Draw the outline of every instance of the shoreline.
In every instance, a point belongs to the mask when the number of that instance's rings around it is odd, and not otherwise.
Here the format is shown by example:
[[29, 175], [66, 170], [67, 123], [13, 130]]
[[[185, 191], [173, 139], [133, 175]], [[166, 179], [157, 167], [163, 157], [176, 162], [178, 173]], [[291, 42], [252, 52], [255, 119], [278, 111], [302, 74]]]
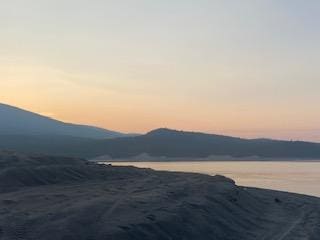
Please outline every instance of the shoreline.
[[0, 168], [0, 239], [40, 239], [44, 240], [67, 239], [94, 239], [98, 240], [109, 239], [126, 240], [137, 239], [141, 240], [158, 239], [182, 239], [189, 240], [198, 239], [253, 240], [260, 239], [271, 240], [284, 238], [297, 240], [310, 239], [317, 239], [320, 233], [320, 198], [312, 196], [258, 188], [239, 186], [230, 178], [219, 175], [211, 176], [206, 174], [163, 171], [126, 166], [115, 166], [92, 163], [79, 159], [39, 156], [28, 156], [6, 153], [0, 156], [0, 164], [4, 167]]
[[189, 172], [204, 174], [212, 176], [218, 174], [233, 178], [239, 186], [244, 186], [275, 190], [308, 195], [313, 196], [320, 197], [320, 191], [317, 184], [320, 182], [320, 161], [235, 161], [178, 161], [174, 162], [154, 161], [150, 162], [142, 161], [131, 162], [124, 161], [108, 162], [100, 162], [100, 164], [110, 164], [114, 166], [133, 166], [141, 168], [148, 168], [161, 171], [182, 172]]
[[135, 160], [129, 159], [121, 159], [117, 160], [114, 159], [110, 160], [87, 160], [91, 162], [104, 163], [109, 163], [126, 162], [130, 163], [131, 162], [144, 163], [153, 162], [157, 163], [166, 162], [198, 162], [196, 163], [205, 162], [299, 162], [306, 163], [311, 162], [309, 163], [318, 162], [320, 163], [320, 159], [313, 159], [315, 160], [310, 159], [306, 160], [297, 159], [295, 160], [291, 159], [287, 159], [275, 160], [277, 159], [261, 160], [254, 159], [252, 160], [225, 160], [207, 160], [195, 159], [191, 160], [185, 159], [181, 160], [177, 159], [171, 160], [139, 160], [133, 159]]

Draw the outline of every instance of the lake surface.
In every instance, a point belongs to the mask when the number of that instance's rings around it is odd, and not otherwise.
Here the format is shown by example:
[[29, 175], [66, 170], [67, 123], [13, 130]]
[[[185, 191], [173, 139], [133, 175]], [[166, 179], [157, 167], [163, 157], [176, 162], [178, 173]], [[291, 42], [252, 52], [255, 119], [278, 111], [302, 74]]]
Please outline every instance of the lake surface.
[[320, 197], [320, 162], [302, 162], [297, 161], [293, 162], [266, 162], [244, 161], [239, 162], [233, 161], [227, 161], [193, 162], [187, 161], [189, 162], [114, 162], [111, 164], [120, 166], [129, 165], [144, 168], [151, 168], [157, 170], [192, 172], [214, 175], [219, 174], [229, 177], [236, 181], [237, 185], [271, 189], [304, 194], [316, 196]]

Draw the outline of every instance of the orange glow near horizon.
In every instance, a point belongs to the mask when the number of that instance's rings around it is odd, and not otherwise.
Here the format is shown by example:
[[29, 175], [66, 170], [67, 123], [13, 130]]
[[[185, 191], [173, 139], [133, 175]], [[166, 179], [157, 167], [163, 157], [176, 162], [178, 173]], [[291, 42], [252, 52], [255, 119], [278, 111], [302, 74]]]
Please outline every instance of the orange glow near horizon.
[[[254, 102], [247, 103], [228, 101], [216, 103], [209, 102], [204, 99], [172, 94], [168, 92], [153, 93], [120, 91], [81, 83], [75, 80], [69, 81], [70, 75], [50, 69], [25, 66], [15, 66], [14, 70], [1, 66], [0, 73], [7, 80], [0, 82], [1, 93], [0, 102], [18, 107], [50, 117], [67, 122], [92, 125], [112, 130], [131, 133], [145, 133], [153, 129], [164, 127], [181, 130], [199, 131], [204, 132], [237, 136], [251, 138], [264, 137], [282, 139], [293, 139], [319, 141], [318, 133], [313, 130], [317, 124], [317, 112], [313, 111], [312, 105], [309, 109], [302, 104], [293, 111], [289, 106], [288, 102], [279, 103], [275, 105], [266, 103], [255, 104]], [[42, 82], [44, 78], [48, 79]]]
[[[299, 140], [320, 141], [316, 132], [311, 129], [306, 129], [302, 124], [300, 129], [288, 129], [285, 121], [278, 125], [274, 124], [266, 124], [271, 118], [265, 120], [265, 116], [271, 113], [265, 113], [259, 117], [254, 114], [244, 116], [242, 112], [230, 111], [219, 111], [219, 117], [212, 116], [213, 113], [190, 108], [186, 112], [186, 109], [178, 109], [168, 106], [159, 106], [155, 107], [161, 112], [156, 112], [146, 106], [140, 106], [140, 108], [131, 108], [129, 106], [120, 106], [118, 101], [116, 107], [109, 103], [106, 105], [96, 105], [91, 102], [83, 102], [79, 100], [76, 105], [74, 101], [60, 102], [61, 105], [50, 102], [49, 99], [41, 100], [41, 95], [32, 93], [24, 98], [13, 98], [2, 96], [1, 102], [59, 120], [66, 122], [96, 126], [111, 130], [129, 133], [144, 133], [157, 128], [165, 127], [179, 130], [204, 132], [249, 138], [258, 138], [262, 137], [280, 139]], [[94, 101], [95, 94], [92, 95], [87, 93], [82, 99], [90, 98]], [[196, 114], [199, 118], [190, 118], [189, 111]], [[107, 99], [112, 103], [111, 97]], [[130, 101], [132, 105], [135, 101]], [[276, 123], [278, 119], [273, 119]]]
[[1, 18], [0, 25], [0, 102], [15, 106], [68, 122], [93, 125], [117, 131], [143, 133], [159, 127], [215, 133], [254, 138], [259, 137], [320, 141], [319, 80], [320, 72], [319, 63], [320, 35], [319, 24], [320, 1], [295, 2], [290, 5], [275, 1], [142, 1], [138, 4], [128, 0], [120, 1], [31, 1], [11, 1], [2, 3], [0, 11]]

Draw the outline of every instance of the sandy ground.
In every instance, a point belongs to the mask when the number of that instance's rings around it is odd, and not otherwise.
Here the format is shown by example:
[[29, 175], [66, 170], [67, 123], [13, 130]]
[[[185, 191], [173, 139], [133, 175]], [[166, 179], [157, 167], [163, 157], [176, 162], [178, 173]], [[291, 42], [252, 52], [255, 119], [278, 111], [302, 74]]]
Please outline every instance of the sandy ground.
[[232, 180], [219, 176], [212, 177], [200, 174], [172, 173], [125, 167], [100, 166], [70, 159], [45, 159], [44, 157], [30, 158], [18, 156], [7, 156], [0, 158], [0, 239], [67, 240], [97, 240], [114, 239], [118, 240], [171, 239], [202, 239], [237, 240], [246, 239], [277, 240], [320, 239], [320, 199], [301, 195], [236, 186]]

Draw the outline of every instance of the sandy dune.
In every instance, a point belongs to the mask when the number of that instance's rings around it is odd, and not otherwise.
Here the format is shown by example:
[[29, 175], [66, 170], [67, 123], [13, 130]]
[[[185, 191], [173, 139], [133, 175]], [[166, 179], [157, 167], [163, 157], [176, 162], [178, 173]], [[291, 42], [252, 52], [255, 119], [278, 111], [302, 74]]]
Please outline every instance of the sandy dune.
[[135, 239], [214, 239], [225, 240], [258, 239], [271, 240], [320, 239], [320, 199], [306, 196], [266, 190], [240, 187], [236, 186], [232, 180], [219, 176], [212, 177], [200, 174], [172, 173], [125, 167], [101, 166], [87, 163], [81, 160], [41, 157], [27, 157], [6, 152], [0, 159], [0, 181], [6, 184], [0, 184], [0, 240], [17, 239], [66, 240]]

